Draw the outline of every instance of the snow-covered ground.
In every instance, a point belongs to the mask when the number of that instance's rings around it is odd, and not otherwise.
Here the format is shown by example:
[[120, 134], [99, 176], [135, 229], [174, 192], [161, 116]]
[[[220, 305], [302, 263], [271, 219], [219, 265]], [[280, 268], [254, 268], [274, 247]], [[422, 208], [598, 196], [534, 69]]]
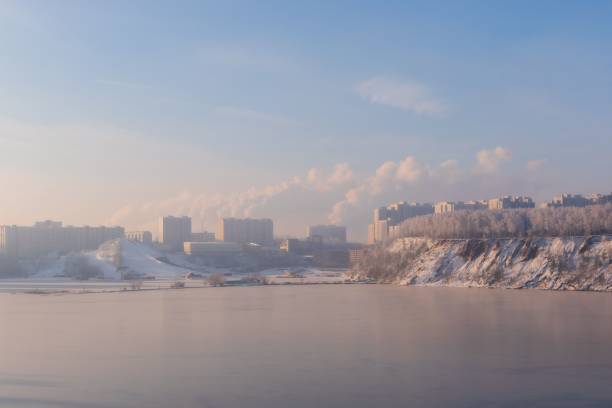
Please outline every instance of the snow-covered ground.
[[[186, 287], [200, 287], [204, 285], [206, 278], [213, 274], [221, 274], [227, 284], [247, 284], [260, 276], [265, 276], [266, 283], [278, 284], [340, 283], [346, 281], [345, 270], [322, 270], [315, 268], [300, 268], [302, 267], [268, 269], [257, 273], [241, 273], [231, 269], [196, 265], [190, 262], [188, 257], [180, 253], [165, 253], [151, 246], [122, 239], [117, 239], [102, 244], [98, 250], [63, 256], [51, 256], [28, 265], [31, 272], [28, 279], [10, 280], [0, 280], [0, 292], [5, 291], [48, 290], [76, 289], [81, 290], [118, 290], [131, 287], [129, 283], [122, 283], [123, 278], [130, 276], [144, 281], [143, 288], [161, 288], [170, 287], [178, 281], [183, 282]], [[88, 264], [102, 273], [102, 277], [75, 285], [74, 281], [64, 275], [67, 263], [76, 257], [85, 258]]]

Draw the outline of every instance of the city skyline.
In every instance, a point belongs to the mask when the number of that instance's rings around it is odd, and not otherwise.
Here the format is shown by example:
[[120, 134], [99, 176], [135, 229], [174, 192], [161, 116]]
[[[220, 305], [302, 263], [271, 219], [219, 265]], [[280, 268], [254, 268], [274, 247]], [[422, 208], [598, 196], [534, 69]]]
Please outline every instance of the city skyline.
[[[87, 224], [79, 226], [66, 225], [66, 228], [76, 230], [119, 229], [127, 240], [149, 244], [155, 242], [167, 248], [180, 248], [184, 243], [191, 242], [195, 243], [222, 241], [263, 244], [270, 244], [274, 241], [301, 238], [308, 240], [319, 240], [327, 244], [347, 243], [347, 226], [335, 224], [308, 225], [306, 234], [302, 236], [297, 235], [275, 234], [273, 225], [274, 220], [270, 218], [260, 219], [233, 217], [218, 217], [214, 233], [204, 229], [197, 231], [193, 227], [193, 220], [187, 215], [165, 215], [158, 218], [157, 228], [151, 231], [143, 230], [138, 231], [128, 230], [118, 225], [94, 226]], [[402, 222], [410, 218], [435, 214], [443, 214], [459, 211], [525, 209], [543, 208], [580, 207], [595, 205], [604, 205], [612, 203], [612, 192], [608, 193], [593, 193], [586, 195], [579, 193], [560, 193], [550, 200], [537, 203], [529, 196], [516, 196], [508, 195], [486, 199], [472, 199], [465, 201], [446, 200], [428, 203], [408, 202], [404, 200], [373, 208], [373, 223], [367, 225], [367, 238], [365, 242], [354, 239], [355, 243], [375, 244], [396, 237]], [[63, 228], [63, 221], [43, 220], [37, 221], [32, 225], [0, 224], [0, 229], [5, 232], [11, 229], [54, 228]], [[5, 241], [3, 232], [0, 236], [0, 254]], [[226, 239], [226, 232], [235, 237], [241, 236], [241, 239]], [[224, 225], [228, 222], [233, 223], [233, 227], [229, 229]]]
[[609, 192], [611, 112], [609, 85], [612, 81], [610, 48], [612, 5], [590, 2], [577, 5], [543, 1], [525, 8], [475, 3], [467, 10], [461, 5], [392, 4], [383, 9], [370, 2], [353, 7], [338, 4], [298, 5], [271, 3], [266, 9], [250, 3], [216, 4], [186, 1], [181, 8], [149, 2], [55, 3], [9, 0], [0, 4], [1, 73], [0, 140], [5, 156], [0, 164], [0, 182], [4, 191], [0, 206], [0, 224], [30, 225], [41, 219], [60, 219], [69, 224], [121, 225], [128, 230], [154, 230], [159, 217], [168, 214], [192, 216], [195, 225], [213, 231], [218, 217], [274, 218], [277, 234], [300, 236], [308, 225], [338, 223], [347, 226], [350, 239], [364, 241], [372, 208], [401, 200], [429, 202], [527, 194], [540, 203], [562, 192]]

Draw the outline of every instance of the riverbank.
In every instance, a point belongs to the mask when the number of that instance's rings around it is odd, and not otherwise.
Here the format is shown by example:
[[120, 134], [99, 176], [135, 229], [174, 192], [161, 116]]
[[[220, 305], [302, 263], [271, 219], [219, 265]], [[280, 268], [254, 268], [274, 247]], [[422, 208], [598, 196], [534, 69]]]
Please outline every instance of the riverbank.
[[551, 237], [500, 239], [448, 239], [402, 238], [372, 249], [366, 252], [361, 263], [352, 271], [351, 276], [357, 279], [371, 279], [377, 282], [405, 285], [433, 286], [476, 287], [523, 289], [531, 288], [557, 290], [612, 291], [612, 239], [606, 235], [583, 237]]
[[95, 279], [80, 281], [63, 278], [29, 279], [0, 279], [0, 293], [55, 294], [61, 294], [108, 293], [159, 290], [176, 290], [219, 287], [217, 286], [234, 287], [269, 285], [291, 285], [348, 284], [357, 283], [353, 280], [347, 278], [347, 270], [309, 270], [301, 274], [288, 273], [284, 270], [269, 270], [259, 274], [248, 274], [232, 273], [216, 276], [213, 280], [210, 275], [191, 279], [183, 278], [169, 279], [127, 280], [111, 280]]

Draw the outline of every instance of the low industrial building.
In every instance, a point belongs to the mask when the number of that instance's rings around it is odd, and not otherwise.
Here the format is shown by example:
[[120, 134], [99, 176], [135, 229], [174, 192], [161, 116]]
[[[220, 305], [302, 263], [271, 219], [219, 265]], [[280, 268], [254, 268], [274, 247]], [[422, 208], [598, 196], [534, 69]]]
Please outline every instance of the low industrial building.
[[184, 253], [188, 255], [199, 256], [209, 256], [213, 257], [218, 256], [230, 256], [239, 254], [243, 252], [243, 246], [237, 243], [219, 242], [184, 242]]
[[349, 266], [349, 253], [347, 249], [335, 248], [328, 249], [315, 250], [312, 256], [313, 265], [320, 268], [345, 268]]
[[299, 255], [312, 255], [314, 251], [322, 249], [327, 246], [332, 246], [335, 244], [324, 244], [321, 237], [314, 237], [310, 239], [303, 240], [292, 238], [282, 240], [280, 243], [279, 249], [283, 252]]
[[211, 242], [215, 241], [215, 233], [204, 231], [202, 232], [192, 232], [190, 242]]
[[308, 227], [307, 236], [309, 240], [314, 240], [318, 238], [324, 243], [331, 244], [346, 243], [347, 239], [347, 232], [346, 227], [342, 226], [334, 225], [317, 225]]
[[310, 239], [302, 240], [289, 238], [280, 242], [280, 251], [299, 257], [306, 263], [316, 267], [331, 268], [347, 268], [350, 264], [350, 258], [353, 251], [359, 250], [362, 245], [355, 243], [343, 243], [329, 244], [325, 243], [320, 239]]

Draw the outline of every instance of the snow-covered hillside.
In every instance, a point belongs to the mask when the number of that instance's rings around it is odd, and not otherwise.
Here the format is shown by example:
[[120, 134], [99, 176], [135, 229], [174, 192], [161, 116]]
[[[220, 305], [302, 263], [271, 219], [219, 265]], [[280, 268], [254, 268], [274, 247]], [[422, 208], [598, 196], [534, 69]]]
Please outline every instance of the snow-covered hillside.
[[370, 250], [353, 272], [353, 278], [368, 278], [383, 282], [411, 285], [462, 286], [515, 288], [535, 288], [565, 290], [588, 290], [607, 291], [612, 290], [612, 239], [608, 236], [517, 239], [492, 239], [438, 240], [419, 238], [409, 238], [397, 239], [385, 247]]
[[123, 272], [144, 276], [154, 276], [158, 278], [166, 278], [173, 279], [184, 275], [190, 270], [161, 261], [159, 259], [164, 259], [164, 255], [153, 247], [143, 244], [122, 239], [105, 242], [96, 252], [96, 259], [110, 265], [120, 264]]
[[104, 243], [95, 251], [88, 251], [56, 258], [39, 261], [36, 266], [36, 271], [31, 276], [35, 278], [50, 278], [63, 275], [66, 269], [66, 264], [76, 257], [86, 260], [87, 264], [97, 269], [104, 279], [117, 280], [128, 274], [133, 277], [140, 276], [152, 276], [157, 278], [172, 279], [181, 277], [190, 271], [187, 267], [183, 267], [160, 261], [160, 259], [164, 259], [164, 254], [152, 247], [144, 244], [133, 242], [123, 239], [115, 239]]

